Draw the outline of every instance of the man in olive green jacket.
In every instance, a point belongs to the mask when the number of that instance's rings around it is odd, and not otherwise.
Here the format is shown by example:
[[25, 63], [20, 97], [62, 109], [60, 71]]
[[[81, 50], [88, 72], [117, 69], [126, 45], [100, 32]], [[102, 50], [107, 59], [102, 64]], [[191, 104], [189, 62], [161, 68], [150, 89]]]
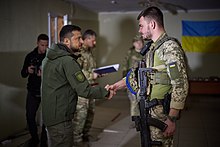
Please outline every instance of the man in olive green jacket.
[[73, 136], [72, 121], [74, 112], [75, 112], [78, 96], [81, 96], [87, 98], [101, 98], [106, 97], [110, 98], [114, 95], [112, 91], [108, 92], [105, 88], [97, 87], [91, 87], [81, 70], [76, 60], [78, 58], [75, 54], [79, 49], [84, 41], [82, 41], [81, 28], [73, 25], [66, 25], [61, 29], [60, 34], [60, 43], [54, 45], [48, 49], [45, 59], [43, 60], [42, 67], [43, 74], [42, 75], [42, 110], [43, 120], [46, 126], [48, 133], [48, 143], [49, 147], [73, 147]]

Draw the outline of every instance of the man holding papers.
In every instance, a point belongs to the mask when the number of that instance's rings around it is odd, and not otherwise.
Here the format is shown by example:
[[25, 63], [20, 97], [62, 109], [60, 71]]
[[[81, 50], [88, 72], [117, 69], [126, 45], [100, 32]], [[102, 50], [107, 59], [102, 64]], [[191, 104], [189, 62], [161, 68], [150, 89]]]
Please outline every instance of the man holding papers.
[[[77, 146], [86, 146], [86, 145], [89, 140], [89, 136], [91, 140], [91, 138], [88, 133], [92, 125], [94, 115], [95, 101], [94, 99], [87, 99], [82, 97], [78, 97], [78, 99], [76, 111], [74, 115], [73, 123], [74, 137], [74, 144]], [[96, 45], [96, 34], [93, 30], [87, 29], [84, 33], [82, 37], [83, 41], [83, 45], [80, 52], [81, 56], [78, 60], [77, 60], [81, 67], [83, 72], [90, 84], [91, 85], [95, 85], [95, 81], [98, 77], [100, 75], [92, 71], [96, 68], [96, 63], [93, 55], [92, 52]]]

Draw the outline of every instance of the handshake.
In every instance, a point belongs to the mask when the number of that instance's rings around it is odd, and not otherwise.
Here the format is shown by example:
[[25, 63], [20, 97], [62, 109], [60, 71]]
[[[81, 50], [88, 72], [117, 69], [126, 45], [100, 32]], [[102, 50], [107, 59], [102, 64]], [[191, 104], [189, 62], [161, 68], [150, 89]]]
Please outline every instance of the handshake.
[[123, 79], [111, 85], [107, 84], [105, 87], [106, 90], [109, 91], [108, 99], [110, 99], [115, 95], [116, 95], [117, 90], [124, 89], [126, 88], [126, 84], [125, 79]]

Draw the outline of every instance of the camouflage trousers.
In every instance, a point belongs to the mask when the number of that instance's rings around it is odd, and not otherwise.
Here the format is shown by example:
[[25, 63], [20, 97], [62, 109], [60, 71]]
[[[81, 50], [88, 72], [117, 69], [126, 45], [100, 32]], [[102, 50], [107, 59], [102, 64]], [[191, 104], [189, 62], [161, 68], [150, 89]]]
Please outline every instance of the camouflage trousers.
[[88, 136], [89, 131], [92, 126], [93, 118], [94, 118], [95, 104], [95, 100], [93, 99], [88, 99], [80, 97], [78, 97], [78, 100], [76, 110], [74, 115], [73, 124], [73, 134], [74, 142], [81, 142], [83, 139], [83, 137]]
[[136, 95], [133, 94], [129, 91], [127, 91], [128, 97], [130, 101], [130, 115], [133, 116], [139, 116], [140, 115], [138, 101]]
[[[151, 139], [156, 141], [160, 141], [162, 142], [162, 146], [159, 147], [173, 147], [173, 136], [169, 137], [164, 137], [163, 132], [159, 129], [152, 126], [150, 126], [151, 135]], [[158, 105], [158, 106], [153, 107], [150, 111], [151, 116], [162, 121], [165, 121], [166, 120], [166, 116], [167, 115], [163, 114], [163, 107], [162, 105]], [[158, 146], [154, 146], [152, 147], [156, 147]]]

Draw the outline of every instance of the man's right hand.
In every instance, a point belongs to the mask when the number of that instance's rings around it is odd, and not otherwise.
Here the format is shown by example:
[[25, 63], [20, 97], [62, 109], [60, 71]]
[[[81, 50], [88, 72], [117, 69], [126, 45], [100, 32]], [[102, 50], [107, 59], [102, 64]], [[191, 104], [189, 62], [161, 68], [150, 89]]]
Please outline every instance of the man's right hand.
[[[112, 99], [112, 97], [117, 93], [113, 91], [115, 90], [112, 90], [108, 89], [109, 93], [108, 97], [106, 98], [108, 99]], [[106, 90], [107, 90], [107, 89], [106, 88]]]
[[35, 66], [31, 65], [28, 67], [28, 72], [29, 74], [33, 74], [34, 72], [34, 67]]
[[126, 87], [126, 83], [124, 79], [121, 80], [111, 85], [106, 85], [105, 87], [109, 92], [109, 90], [113, 90], [115, 95], [116, 93], [116, 91], [121, 89], [125, 89]]

